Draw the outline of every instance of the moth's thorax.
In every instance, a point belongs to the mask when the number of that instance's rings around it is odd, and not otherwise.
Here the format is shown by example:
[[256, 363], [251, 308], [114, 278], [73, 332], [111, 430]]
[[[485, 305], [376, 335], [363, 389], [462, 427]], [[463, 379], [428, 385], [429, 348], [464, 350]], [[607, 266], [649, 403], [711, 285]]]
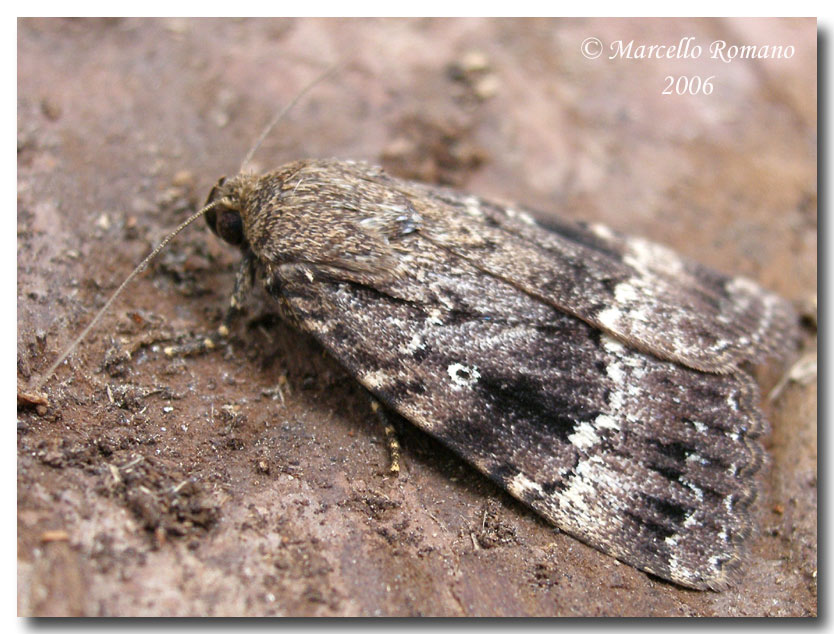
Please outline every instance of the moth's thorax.
[[404, 188], [407, 184], [389, 177], [379, 168], [361, 163], [332, 160], [305, 160], [287, 164], [276, 170], [262, 175], [240, 174], [223, 182], [219, 193], [224, 199], [224, 206], [241, 214], [245, 243], [241, 247], [250, 249], [263, 264], [310, 263], [326, 264], [340, 268], [372, 268], [390, 266], [397, 240], [418, 230], [421, 217]]

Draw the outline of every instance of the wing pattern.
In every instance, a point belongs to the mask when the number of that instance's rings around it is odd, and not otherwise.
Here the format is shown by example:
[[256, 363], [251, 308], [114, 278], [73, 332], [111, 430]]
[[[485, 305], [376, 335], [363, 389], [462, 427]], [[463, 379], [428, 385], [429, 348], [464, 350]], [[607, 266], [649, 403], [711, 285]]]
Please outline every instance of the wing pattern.
[[740, 365], [787, 349], [796, 335], [795, 315], [789, 303], [744, 279], [723, 276], [645, 240], [622, 236], [605, 228], [554, 220], [545, 226], [523, 210], [444, 190], [394, 179], [369, 165], [339, 161], [300, 161], [263, 176], [239, 175], [217, 190], [217, 231], [234, 225], [238, 213], [244, 229], [242, 248], [291, 320], [310, 333], [383, 403], [437, 438], [563, 530], [637, 567], [691, 588], [721, 588], [732, 582], [742, 559], [742, 542], [751, 529], [748, 509], [755, 496], [755, 473], [764, 458], [758, 439], [764, 430], [755, 383]]
[[[687, 586], [719, 588], [727, 584], [739, 563], [739, 544], [751, 529], [746, 510], [755, 495], [751, 477], [762, 460], [762, 451], [755, 439], [762, 431], [755, 384], [744, 374], [708, 374], [634, 350], [580, 320], [523, 293], [504, 280], [488, 275], [463, 258], [451, 258], [430, 241], [415, 235], [408, 249], [423, 261], [413, 263], [412, 274], [382, 290], [335, 277], [333, 271], [295, 264], [282, 268], [281, 291], [302, 324], [380, 400], [439, 439], [565, 531], [637, 567]], [[402, 300], [412, 285], [431, 289], [434, 296], [429, 302]]]

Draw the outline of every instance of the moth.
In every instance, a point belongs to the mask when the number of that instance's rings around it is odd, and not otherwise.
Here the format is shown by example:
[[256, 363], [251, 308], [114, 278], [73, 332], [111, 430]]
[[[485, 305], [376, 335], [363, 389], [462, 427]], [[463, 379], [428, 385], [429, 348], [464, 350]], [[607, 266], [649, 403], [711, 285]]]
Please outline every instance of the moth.
[[[204, 206], [165, 238], [119, 287], [85, 329], [41, 377], [42, 385], [131, 281], [183, 229], [202, 215], [215, 235], [241, 250], [242, 257], [232, 296], [232, 313], [240, 308], [255, 281], [259, 279], [285, 319], [313, 336], [377, 401], [444, 443], [461, 457], [562, 530], [636, 568], [692, 589], [723, 589], [738, 579], [752, 525], [748, 510], [756, 494], [755, 475], [765, 456], [758, 439], [765, 431], [757, 386], [745, 367], [768, 356], [784, 355], [796, 343], [797, 319], [791, 304], [744, 278], [722, 275], [647, 240], [623, 235], [605, 227], [555, 219], [537, 220], [533, 212], [445, 189], [397, 179], [366, 163], [334, 160], [302, 160], [262, 175], [243, 172], [217, 183]], [[280, 117], [332, 69], [307, 86], [269, 125], [244, 160], [244, 166]]]
[[232, 302], [237, 307], [258, 278], [288, 321], [310, 334], [380, 402], [448, 446], [469, 463], [567, 533], [635, 567], [689, 588], [722, 589], [737, 579], [751, 525], [748, 509], [756, 494], [754, 475], [764, 459], [758, 439], [765, 429], [756, 385], [742, 365], [787, 351], [795, 340], [796, 318], [790, 303], [743, 278], [722, 275], [649, 241], [619, 234], [605, 227], [559, 220], [539, 221], [528, 211], [445, 189], [397, 179], [366, 163], [303, 159], [261, 176], [243, 173], [220, 181], [209, 196], [205, 218], [214, 233], [243, 252]]

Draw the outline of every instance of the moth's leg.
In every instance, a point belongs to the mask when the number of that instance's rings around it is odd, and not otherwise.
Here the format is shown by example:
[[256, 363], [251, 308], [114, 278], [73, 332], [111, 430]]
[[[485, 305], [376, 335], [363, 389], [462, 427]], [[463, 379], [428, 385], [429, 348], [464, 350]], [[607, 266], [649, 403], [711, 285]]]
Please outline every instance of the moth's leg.
[[243, 308], [246, 298], [251, 291], [255, 279], [257, 259], [251, 251], [247, 250], [243, 254], [239, 268], [235, 278], [234, 288], [230, 300], [230, 305], [222, 321], [218, 331], [221, 337], [226, 337], [229, 333], [231, 324], [243, 310]]
[[229, 333], [229, 325], [236, 316], [241, 312], [246, 297], [252, 287], [256, 272], [256, 260], [251, 251], [247, 251], [243, 256], [235, 281], [234, 289], [230, 302], [230, 307], [216, 333], [208, 335], [204, 333], [186, 334], [156, 333], [152, 332], [136, 340], [127, 351], [128, 356], [141, 347], [147, 347], [158, 341], [171, 342], [162, 349], [165, 355], [172, 358], [193, 356], [209, 352], [217, 348], [220, 339], [227, 337]]
[[817, 379], [817, 351], [813, 350], [802, 355], [791, 367], [787, 369], [768, 395], [767, 400], [771, 402], [776, 400], [790, 383], [795, 383], [799, 385], [807, 385]]
[[[251, 291], [256, 273], [256, 259], [252, 252], [247, 250], [243, 255], [235, 280], [233, 292], [230, 301], [230, 306], [217, 330], [217, 334], [221, 339], [225, 339], [231, 331], [229, 327], [235, 318], [242, 312], [246, 297]], [[183, 339], [172, 345], [167, 346], [164, 350], [165, 354], [170, 357], [179, 357], [190, 356], [207, 352], [216, 348], [217, 342], [215, 336], [197, 335], [192, 337]]]
[[383, 407], [375, 398], [371, 397], [371, 405], [372, 409], [377, 416], [383, 427], [389, 454], [390, 463], [389, 470], [390, 474], [397, 476], [400, 471], [400, 445], [397, 436], [397, 432], [395, 427], [392, 423], [390, 417]]
[[199, 355], [213, 350], [217, 347], [215, 341], [211, 336], [199, 335], [179, 337], [177, 343], [166, 346], [163, 349], [164, 354], [169, 357], [185, 357]]

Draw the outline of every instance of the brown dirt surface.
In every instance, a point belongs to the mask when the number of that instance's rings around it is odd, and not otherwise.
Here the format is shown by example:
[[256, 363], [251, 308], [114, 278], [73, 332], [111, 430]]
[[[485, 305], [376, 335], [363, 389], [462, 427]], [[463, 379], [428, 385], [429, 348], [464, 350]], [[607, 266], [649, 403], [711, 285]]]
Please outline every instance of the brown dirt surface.
[[[344, 65], [289, 113], [255, 158], [262, 170], [297, 158], [334, 156], [383, 163], [392, 171], [651, 237], [720, 270], [746, 275], [802, 305], [815, 306], [817, 229], [816, 26], [815, 20], [369, 20], [22, 19], [18, 25], [18, 388], [18, 609], [20, 615], [645, 615], [816, 615], [817, 546], [816, 381], [812, 362], [764, 406], [772, 427], [755, 515], [758, 528], [741, 584], [722, 592], [687, 591], [623, 565], [555, 529], [425, 435], [407, 427], [400, 431], [405, 469], [398, 479], [389, 476], [385, 438], [361, 389], [308, 338], [280, 323], [271, 304], [258, 295], [227, 341], [209, 350], [198, 343], [218, 327], [232, 285], [237, 255], [210, 234], [202, 221], [180, 236], [130, 289], [37, 395], [30, 385], [155, 243], [199, 205], [220, 176], [232, 174], [268, 119], [331, 62]], [[794, 45], [792, 59], [712, 60], [705, 49], [700, 59], [588, 60], [579, 53], [582, 40], [671, 43], [691, 35], [706, 49], [710, 42]], [[662, 95], [666, 76], [714, 76], [712, 95]], [[789, 366], [773, 365], [756, 372], [766, 395]], [[814, 359], [816, 330], [809, 324], [796, 358]]]

